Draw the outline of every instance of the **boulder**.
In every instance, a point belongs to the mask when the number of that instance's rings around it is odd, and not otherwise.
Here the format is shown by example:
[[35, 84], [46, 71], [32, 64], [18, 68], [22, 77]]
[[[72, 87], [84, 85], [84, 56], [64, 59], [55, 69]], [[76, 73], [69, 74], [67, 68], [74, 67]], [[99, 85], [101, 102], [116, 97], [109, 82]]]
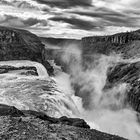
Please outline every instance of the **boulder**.
[[65, 124], [77, 127], [86, 128], [90, 128], [90, 127], [83, 119], [75, 118], [69, 118], [65, 116], [64, 116], [60, 118], [59, 117], [59, 122], [62, 122], [60, 123]]
[[24, 116], [24, 113], [13, 106], [3, 105], [5, 104], [0, 104], [0, 116], [8, 116], [17, 117]]

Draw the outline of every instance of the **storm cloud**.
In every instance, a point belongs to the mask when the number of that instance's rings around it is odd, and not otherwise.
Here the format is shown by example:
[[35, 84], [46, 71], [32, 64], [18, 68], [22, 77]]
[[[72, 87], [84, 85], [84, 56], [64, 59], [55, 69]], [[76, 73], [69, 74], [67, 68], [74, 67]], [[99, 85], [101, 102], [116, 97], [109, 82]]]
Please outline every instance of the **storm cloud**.
[[37, 2], [45, 4], [48, 4], [52, 6], [62, 7], [67, 8], [65, 7], [78, 6], [91, 6], [92, 2], [92, 0], [36, 0]]
[[97, 35], [110, 34], [138, 29], [140, 28], [140, 12], [139, 7], [140, 5], [139, 0], [121, 0], [117, 1], [109, 0], [0, 0], [0, 25], [5, 26], [10, 26], [14, 27], [27, 29], [41, 36], [65, 37], [73, 37], [80, 38], [86, 36]]
[[70, 24], [72, 28], [87, 30], [96, 30], [102, 27], [98, 26], [100, 25], [95, 25], [97, 24], [89, 21], [87, 21], [83, 20], [72, 17], [73, 18], [68, 18], [64, 17], [66, 18], [60, 17], [54, 17], [49, 19], [51, 20], [59, 22], [62, 22]]
[[137, 19], [133, 18], [135, 17], [130, 17], [126, 15], [112, 11], [113, 12], [108, 11], [110, 12], [99, 11], [101, 12], [84, 12], [80, 11], [82, 12], [72, 12], [75, 14], [82, 15], [94, 18], [97, 18], [102, 20], [102, 23], [105, 23], [111, 26], [116, 25], [114, 26], [121, 25], [119, 26], [133, 27], [137, 26], [136, 23], [137, 23]]
[[3, 18], [3, 20], [0, 20], [0, 24], [3, 25], [13, 27], [17, 26], [16, 27], [26, 28], [24, 27], [29, 27], [35, 25], [39, 23], [43, 25], [41, 26], [47, 26], [47, 22], [44, 20], [39, 20], [35, 18], [29, 18], [26, 20], [22, 20], [24, 19], [16, 17], [9, 15], [4, 15]]

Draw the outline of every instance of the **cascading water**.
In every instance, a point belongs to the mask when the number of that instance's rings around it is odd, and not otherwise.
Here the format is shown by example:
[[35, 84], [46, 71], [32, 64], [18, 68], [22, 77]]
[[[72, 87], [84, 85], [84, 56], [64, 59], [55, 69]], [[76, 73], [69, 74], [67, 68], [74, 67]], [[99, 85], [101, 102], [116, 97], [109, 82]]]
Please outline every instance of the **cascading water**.
[[76, 107], [72, 99], [71, 100], [71, 95], [67, 95], [63, 92], [61, 90], [57, 85], [54, 79], [49, 77], [47, 72], [43, 65], [39, 63], [30, 61], [2, 61], [4, 62], [0, 62], [0, 66], [12, 66], [17, 67], [28, 66], [32, 66], [36, 67], [38, 74], [38, 76], [34, 76], [20, 75], [20, 73], [16, 71], [2, 74], [0, 74], [0, 83], [1, 81], [0, 88], [0, 103], [9, 105], [14, 106], [21, 110], [34, 110], [44, 112], [49, 115], [54, 117], [58, 117], [66, 115], [67, 116], [73, 116], [77, 111]]
[[[115, 65], [119, 62], [124, 62], [120, 56], [100, 56], [94, 59], [93, 63], [87, 69], [83, 69], [81, 62], [81, 52], [75, 53], [80, 50], [74, 50], [74, 57], [73, 54], [66, 55], [68, 54], [63, 55], [63, 59], [69, 63], [71, 75], [69, 75], [61, 71], [59, 71], [55, 77], [49, 77], [47, 73], [45, 68], [40, 64], [36, 62], [26, 61], [13, 61], [1, 62], [0, 65], [7, 65], [16, 67], [27, 66], [32, 66], [36, 67], [39, 76], [25, 76], [18, 74], [14, 73], [10, 73], [10, 79], [9, 77], [9, 73], [4, 74], [0, 74], [0, 103], [11, 105], [16, 107], [21, 110], [34, 110], [43, 112], [51, 116], [56, 117], [66, 116], [71, 117], [79, 117], [86, 120], [90, 125], [93, 128], [106, 132], [119, 135], [128, 138], [132, 140], [139, 140], [140, 136], [140, 127], [137, 121], [136, 111], [134, 111], [124, 103], [126, 96], [125, 94], [128, 86], [126, 83], [119, 84], [112, 88], [108, 90], [104, 91], [104, 86], [106, 85], [107, 73], [109, 67]], [[77, 85], [79, 89], [78, 92], [73, 87]], [[130, 62], [133, 63], [133, 61]]]

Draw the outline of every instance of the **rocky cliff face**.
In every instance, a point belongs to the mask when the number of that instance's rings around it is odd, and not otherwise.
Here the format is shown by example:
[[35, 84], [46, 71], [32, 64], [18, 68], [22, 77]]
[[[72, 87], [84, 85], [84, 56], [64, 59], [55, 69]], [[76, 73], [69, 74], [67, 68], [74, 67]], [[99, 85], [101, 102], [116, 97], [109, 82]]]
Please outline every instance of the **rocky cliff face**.
[[0, 55], [0, 59], [1, 61], [10, 60], [24, 60], [24, 59], [36, 61], [41, 62], [42, 60], [42, 55], [43, 45], [36, 35], [33, 34], [27, 31], [15, 29], [3, 27], [0, 27], [0, 50], [1, 48]]
[[52, 73], [53, 71], [52, 67], [50, 66], [48, 62], [44, 60], [44, 46], [36, 35], [33, 34], [28, 31], [17, 29], [4, 27], [0, 27], [0, 61], [17, 60], [30, 60], [39, 62], [43, 64], [47, 69], [49, 73]]
[[84, 43], [88, 42], [89, 43], [106, 42], [115, 43], [119, 44], [123, 44], [136, 40], [140, 40], [140, 30], [136, 30], [138, 31], [133, 32], [119, 33], [114, 35], [106, 36], [98, 36], [90, 37], [86, 37], [82, 39]]
[[82, 43], [83, 49], [84, 54], [91, 54], [96, 53], [109, 54], [113, 52], [120, 53], [124, 53], [122, 54], [126, 57], [131, 57], [135, 55], [139, 55], [140, 51], [139, 49], [140, 39], [140, 30], [136, 30], [138, 31], [131, 32], [121, 33], [113, 35], [107, 36], [100, 36], [86, 37], [82, 39]]

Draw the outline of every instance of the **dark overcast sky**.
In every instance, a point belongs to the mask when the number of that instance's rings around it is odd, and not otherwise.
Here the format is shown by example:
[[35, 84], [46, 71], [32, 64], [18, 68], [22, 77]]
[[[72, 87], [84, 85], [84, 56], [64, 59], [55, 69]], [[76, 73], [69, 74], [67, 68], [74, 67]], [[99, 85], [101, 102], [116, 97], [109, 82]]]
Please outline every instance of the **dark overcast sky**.
[[57, 37], [80, 38], [86, 36], [98, 35], [107, 34], [111, 34], [119, 32], [128, 31], [134, 30], [140, 28], [140, 0], [0, 0], [0, 25], [8, 26], [27, 29], [41, 36], [47, 36]]

